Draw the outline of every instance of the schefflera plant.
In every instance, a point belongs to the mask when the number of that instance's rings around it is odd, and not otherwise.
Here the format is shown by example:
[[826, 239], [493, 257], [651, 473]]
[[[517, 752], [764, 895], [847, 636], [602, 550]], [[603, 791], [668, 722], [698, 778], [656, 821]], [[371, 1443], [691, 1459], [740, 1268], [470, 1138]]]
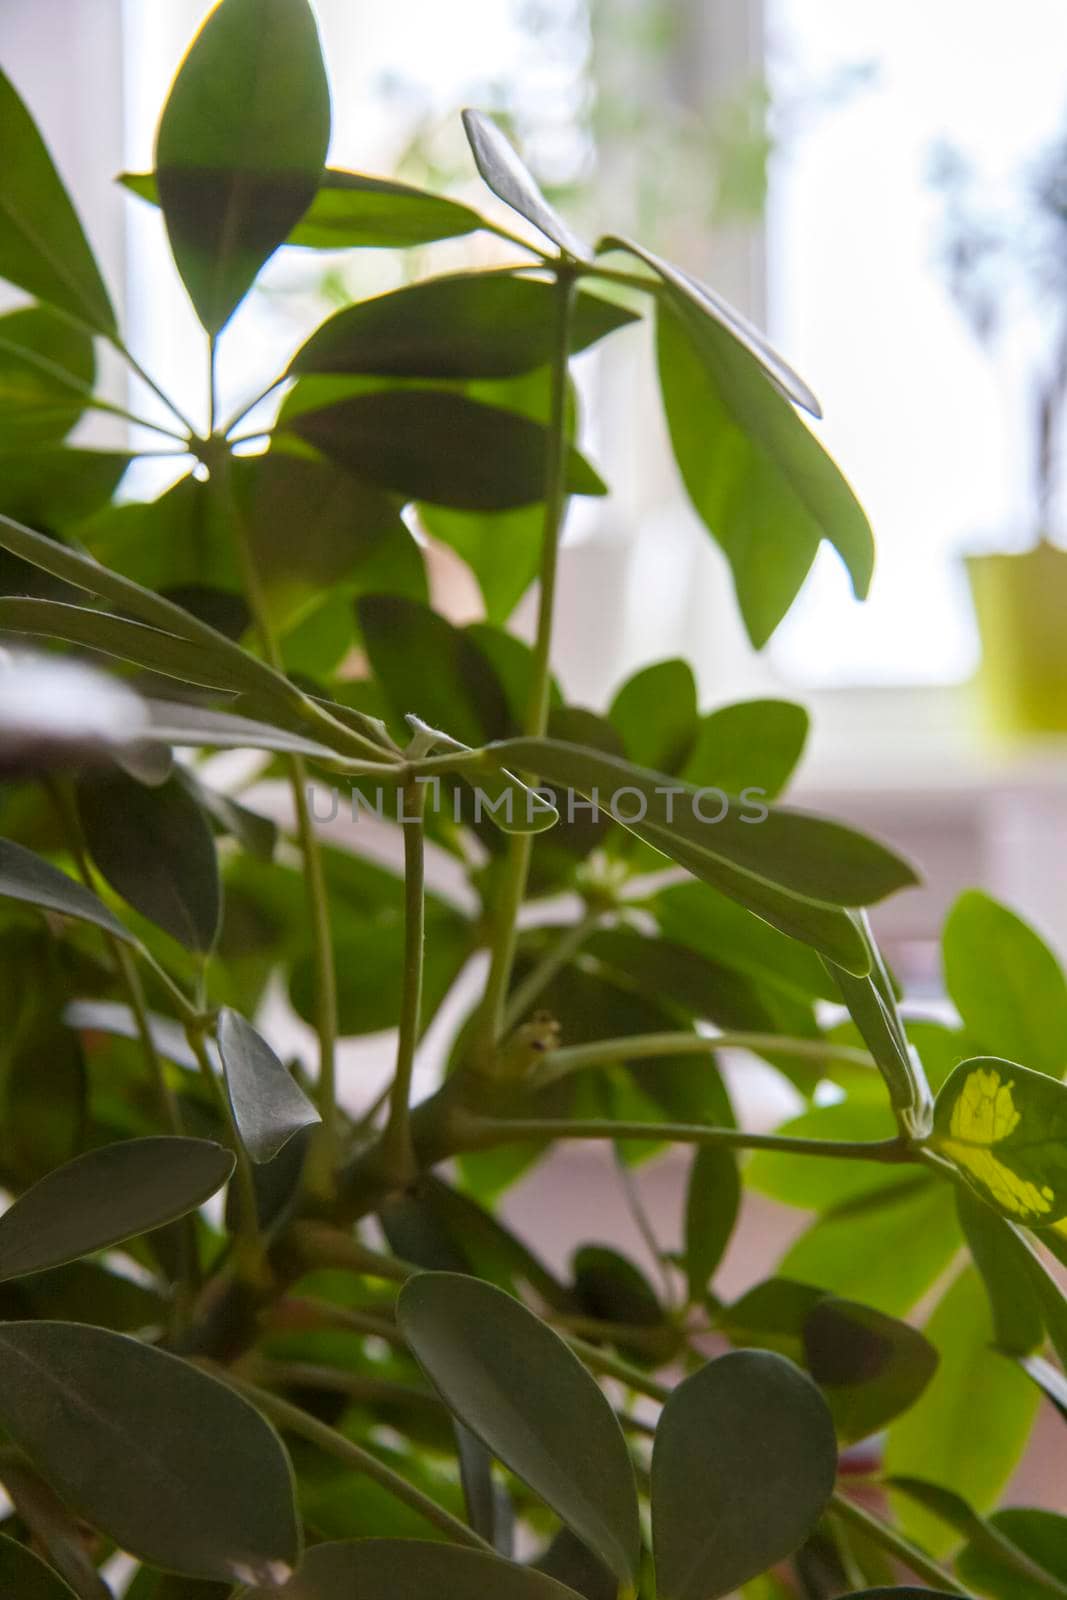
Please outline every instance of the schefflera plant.
[[[473, 111], [464, 118], [475, 165], [514, 225], [408, 186], [326, 167], [330, 101], [314, 20], [304, 0], [221, 0], [193, 44], [162, 109], [154, 170], [123, 181], [162, 212], [175, 264], [205, 331], [209, 427], [194, 428], [130, 354], [84, 233], [26, 107], [0, 78], [0, 273], [34, 302], [0, 320], [0, 800], [2, 1183], [12, 1199], [0, 1222], [0, 1478], [14, 1509], [0, 1537], [0, 1590], [35, 1600], [206, 1600], [281, 1593], [291, 1600], [574, 1600], [917, 1594], [1064, 1595], [1067, 1551], [1063, 1518], [1025, 1507], [987, 1514], [1025, 1443], [1039, 1392], [1067, 1412], [1065, 1302], [1046, 1261], [1067, 1251], [1067, 987], [1053, 954], [1008, 908], [972, 893], [948, 917], [944, 969], [959, 1025], [906, 1018], [864, 910], [916, 879], [896, 853], [842, 825], [775, 804], [803, 751], [806, 714], [783, 700], [700, 709], [687, 665], [662, 661], [623, 683], [604, 716], [566, 703], [549, 669], [558, 548], [568, 496], [606, 492], [579, 446], [570, 357], [651, 313], [670, 437], [691, 501], [728, 559], [751, 640], [762, 645], [791, 605], [823, 537], [837, 547], [862, 595], [872, 574], [872, 536], [851, 491], [796, 412], [816, 401], [754, 328], [680, 268], [613, 236], [591, 249], [554, 212], [496, 124]], [[227, 325], [274, 251], [420, 246], [480, 230], [507, 241], [514, 264], [426, 279], [334, 313], [283, 364], [276, 420], [259, 433], [261, 395], [227, 418], [214, 400]], [[663, 1279], [580, 1235], [564, 1272], [501, 1220], [498, 1198], [559, 1140], [607, 1141]], [[715, 1287], [746, 1184], [817, 1214], [773, 1276], [730, 1304]], [[130, 456], [65, 442], [90, 407], [144, 422], [191, 470], [157, 501], [112, 501]], [[807, 1108], [774, 1135], [737, 1128], [717, 1056], [744, 1051], [791, 1081]], [[487, 620], [461, 629], [432, 611], [412, 516], [464, 558], [483, 590]], [[486, 977], [436, 1091], [412, 1103], [419, 1038], [476, 956]], [[313, 778], [388, 812], [402, 837], [403, 876], [360, 850], [361, 830], [315, 830]], [[630, 1179], [633, 1167], [669, 1148], [692, 1151], [678, 1250], [655, 1239]], [[279, 832], [200, 753], [259, 751], [260, 773], [291, 784], [293, 828]], [[335, 1094], [338, 1039], [397, 1029], [388, 1093]], [[170, 413], [145, 420], [95, 390], [96, 342], [110, 342]], [[257, 1025], [272, 983], [316, 1030], [316, 1060], [283, 1061]], [[532, 648], [502, 626], [535, 576], [540, 610]], [[465, 902], [425, 885], [427, 841], [468, 884]], [[905, 1319], [945, 1278], [947, 1286], [922, 1333]]]

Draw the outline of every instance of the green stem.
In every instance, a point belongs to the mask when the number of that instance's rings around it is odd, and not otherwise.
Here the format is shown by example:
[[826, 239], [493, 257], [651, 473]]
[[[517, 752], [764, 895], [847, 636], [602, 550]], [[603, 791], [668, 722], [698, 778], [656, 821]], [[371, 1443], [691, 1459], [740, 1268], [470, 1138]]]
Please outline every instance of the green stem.
[[410, 1263], [374, 1250], [364, 1245], [355, 1237], [325, 1223], [303, 1221], [293, 1224], [286, 1232], [286, 1243], [301, 1271], [323, 1267], [336, 1268], [385, 1281], [404, 1283], [420, 1269]]
[[[302, 853], [315, 973], [316, 1021], [319, 1046], [319, 1069], [315, 1100], [322, 1120], [307, 1165], [308, 1184], [317, 1195], [327, 1199], [333, 1192], [337, 1147], [336, 1085], [336, 1049], [338, 1032], [336, 976], [329, 903], [321, 852], [308, 801], [308, 775], [305, 760], [299, 755], [286, 756], [299, 845]], [[250, 533], [233, 489], [230, 456], [223, 446], [213, 460], [234, 533], [245, 592], [266, 660], [272, 668], [284, 677], [285, 666], [254, 555]]]
[[257, 1201], [251, 1163], [237, 1127], [229, 1097], [215, 1072], [208, 1054], [203, 1032], [198, 1028], [186, 1026], [186, 1036], [195, 1055], [202, 1076], [226, 1124], [236, 1161], [235, 1176], [238, 1188], [238, 1224], [235, 1256], [239, 1277], [257, 1285], [263, 1283], [267, 1277], [264, 1245], [259, 1229]]
[[361, 1472], [379, 1484], [454, 1542], [495, 1554], [489, 1544], [435, 1501], [420, 1491], [371, 1453], [294, 1405], [224, 1370], [211, 1367], [214, 1372], [247, 1398], [262, 1412], [284, 1430], [295, 1433], [356, 1471]]
[[[568, 364], [576, 278], [572, 264], [555, 263], [557, 308], [556, 339], [553, 357], [551, 407], [545, 459], [545, 486], [538, 622], [531, 664], [530, 690], [524, 729], [527, 736], [540, 737], [546, 730], [550, 700], [550, 656], [559, 548], [566, 501], [566, 420]], [[502, 1035], [517, 939], [519, 911], [524, 900], [532, 851], [532, 834], [512, 834], [495, 920], [495, 935], [489, 975], [480, 1013], [476, 1058], [482, 1071], [491, 1072], [495, 1047]]]
[[818, 1040], [795, 1038], [760, 1032], [733, 1032], [710, 1035], [677, 1032], [637, 1035], [555, 1050], [544, 1057], [538, 1072], [538, 1084], [542, 1085], [579, 1070], [612, 1065], [622, 1061], [709, 1054], [719, 1050], [742, 1049], [760, 1053], [774, 1053], [812, 1062], [817, 1065], [834, 1062], [868, 1070], [874, 1065], [867, 1051]]
[[440, 1410], [444, 1404], [435, 1392], [390, 1380], [377, 1378], [363, 1373], [309, 1362], [272, 1360], [257, 1357], [251, 1363], [250, 1372], [258, 1382], [270, 1388], [298, 1388], [315, 1389], [345, 1395], [355, 1401], [410, 1406]]
[[597, 926], [603, 915], [602, 910], [588, 910], [585, 915], [562, 935], [547, 953], [511, 991], [504, 1009], [501, 1026], [504, 1037], [514, 1029], [561, 968], [570, 961]]
[[854, 1528], [887, 1553], [904, 1564], [916, 1577], [947, 1594], [969, 1597], [970, 1591], [958, 1584], [955, 1579], [908, 1540], [871, 1513], [850, 1500], [839, 1491], [834, 1491], [831, 1502], [834, 1512], [841, 1521]]
[[413, 781], [403, 789], [402, 823], [405, 865], [404, 961], [402, 999], [396, 1062], [390, 1095], [388, 1120], [382, 1135], [382, 1152], [387, 1172], [394, 1175], [399, 1186], [408, 1183], [418, 1170], [410, 1129], [410, 1100], [416, 1050], [420, 1034], [425, 930], [424, 855], [424, 814], [427, 785]]
[[782, 1153], [899, 1164], [916, 1159], [909, 1143], [899, 1138], [881, 1141], [832, 1141], [750, 1132], [742, 1129], [713, 1127], [694, 1124], [652, 1123], [591, 1119], [576, 1120], [545, 1118], [523, 1119], [496, 1119], [465, 1114], [456, 1120], [459, 1146], [465, 1150], [479, 1150], [528, 1139], [606, 1140], [637, 1139], [743, 1149], [762, 1149]]

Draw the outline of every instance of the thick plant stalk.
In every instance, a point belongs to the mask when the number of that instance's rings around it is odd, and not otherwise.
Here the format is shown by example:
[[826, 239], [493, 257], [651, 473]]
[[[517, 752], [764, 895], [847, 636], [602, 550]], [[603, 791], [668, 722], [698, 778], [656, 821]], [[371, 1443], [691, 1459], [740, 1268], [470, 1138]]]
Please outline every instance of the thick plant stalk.
[[403, 791], [402, 823], [405, 863], [405, 930], [403, 992], [395, 1070], [390, 1091], [388, 1120], [382, 1136], [382, 1154], [387, 1171], [400, 1186], [410, 1181], [418, 1170], [410, 1129], [410, 1100], [416, 1050], [420, 1034], [425, 930], [424, 835], [425, 784], [413, 780]]
[[[566, 417], [568, 364], [572, 316], [577, 281], [574, 268], [563, 262], [556, 264], [557, 324], [552, 373], [551, 410], [545, 469], [545, 489], [538, 622], [533, 652], [531, 686], [524, 728], [526, 735], [538, 738], [546, 731], [550, 698], [550, 657], [559, 548], [565, 507]], [[492, 1072], [496, 1046], [502, 1035], [517, 939], [519, 913], [525, 896], [532, 850], [532, 834], [512, 834], [496, 915], [490, 971], [483, 1000], [475, 1059], [481, 1071]]]

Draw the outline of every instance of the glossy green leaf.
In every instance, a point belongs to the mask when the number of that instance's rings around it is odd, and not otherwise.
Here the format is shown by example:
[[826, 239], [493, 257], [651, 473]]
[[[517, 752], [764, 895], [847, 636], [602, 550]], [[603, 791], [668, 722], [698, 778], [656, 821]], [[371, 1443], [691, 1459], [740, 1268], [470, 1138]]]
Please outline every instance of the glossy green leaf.
[[987, 1291], [996, 1346], [1010, 1355], [1026, 1355], [1038, 1348], [1044, 1339], [1044, 1321], [1035, 1289], [1027, 1246], [1017, 1237], [1012, 1226], [975, 1195], [961, 1187], [956, 1196], [959, 1219], [973, 1260]]
[[[351, 171], [327, 167], [309, 208], [291, 230], [285, 242], [289, 245], [328, 250], [358, 247], [405, 248], [463, 235], [484, 227], [483, 219], [469, 207], [413, 186]], [[119, 180], [131, 193], [158, 206], [158, 192], [155, 173], [124, 173]]]
[[70, 431], [84, 410], [95, 379], [95, 360], [90, 334], [43, 307], [29, 307], [0, 316], [0, 440], [5, 448], [22, 448], [56, 444]]
[[128, 1140], [96, 1149], [53, 1171], [19, 1197], [0, 1218], [0, 1281], [44, 1271], [164, 1225], [198, 1207], [225, 1183], [233, 1170], [233, 1156], [219, 1145], [204, 1140], [172, 1137], [152, 1137]]
[[802, 1329], [805, 1365], [828, 1401], [839, 1436], [849, 1442], [868, 1437], [915, 1404], [932, 1379], [938, 1364], [938, 1353], [922, 1334], [901, 1320], [850, 1301], [825, 1297], [807, 1313]]
[[218, 1040], [227, 1091], [239, 1135], [254, 1162], [269, 1162], [300, 1129], [321, 1121], [317, 1110], [262, 1036], [243, 1018], [230, 1008], [224, 1008], [218, 1022]]
[[[316, 1545], [307, 1552], [298, 1572], [280, 1591], [281, 1600], [345, 1600], [357, 1594], [369, 1597], [402, 1596], [409, 1600], [473, 1600], [574, 1600], [573, 1592], [542, 1573], [475, 1550], [425, 1540], [369, 1538], [346, 1542], [330, 1542]], [[257, 1600], [279, 1593], [276, 1589], [251, 1591]]]
[[716, 1358], [674, 1388], [659, 1419], [652, 1461], [652, 1525], [658, 1595], [664, 1600], [711, 1600], [727, 1594], [795, 1551], [820, 1517], [833, 1489], [838, 1460], [832, 1422], [824, 1401], [810, 1379], [781, 1357], [764, 1351], [742, 1351]]
[[77, 1324], [31, 1321], [0, 1326], [0, 1421], [70, 1507], [138, 1558], [190, 1576], [251, 1582], [294, 1566], [299, 1552], [289, 1464], [276, 1434], [251, 1406], [223, 1384], [173, 1356], [120, 1335]]
[[506, 136], [490, 118], [479, 111], [468, 109], [463, 112], [463, 126], [480, 175], [494, 194], [543, 233], [565, 254], [580, 259], [588, 259], [589, 249], [546, 200], [534, 178]]
[[314, 17], [305, 0], [222, 0], [203, 26], [182, 63], [161, 116], [156, 143], [156, 181], [174, 258], [201, 321], [210, 333], [218, 333], [246, 293], [261, 267], [311, 204], [322, 176], [330, 128], [329, 92]]
[[711, 319], [661, 305], [657, 311], [660, 383], [676, 461], [694, 507], [729, 559], [742, 616], [754, 646], [764, 646], [796, 597], [823, 537], [835, 545], [848, 567], [857, 598], [866, 595], [873, 569], [873, 541], [868, 521], [840, 471], [744, 346]]
[[698, 705], [695, 679], [688, 663], [678, 658], [655, 663], [634, 674], [618, 690], [608, 712], [608, 719], [621, 736], [629, 759], [637, 764], [660, 772], [673, 773], [680, 770], [688, 757], [697, 736]]
[[399, 1296], [397, 1314], [405, 1338], [450, 1407], [508, 1468], [524, 1479], [625, 1584], [635, 1584], [640, 1538], [633, 1470], [619, 1424], [598, 1385], [558, 1336], [521, 1304], [494, 1287], [460, 1275], [427, 1272], [409, 1280]]
[[3, 171], [0, 177], [0, 276], [101, 334], [113, 334], [116, 329], [115, 314], [97, 266], [71, 201], [27, 108], [8, 78], [0, 73], [0, 144], [4, 151]]
[[[443, 389], [398, 388], [353, 395], [334, 404], [299, 414], [287, 424], [296, 434], [338, 464], [403, 497], [467, 509], [497, 511], [533, 503], [543, 497], [548, 434], [545, 428], [521, 415]], [[606, 494], [605, 486], [592, 467], [572, 448], [568, 452], [565, 483], [569, 492], [591, 495]]]
[[43, 1561], [28, 1548], [6, 1535], [0, 1534], [0, 1592], [11, 1596], [13, 1600], [75, 1600], [74, 1591]]
[[966, 1182], [994, 1208], [1015, 1221], [1041, 1226], [1050, 1225], [1067, 1216], [1067, 1085], [998, 1057], [984, 1056], [961, 1062], [940, 1090], [936, 1102], [932, 1144], [942, 1157], [952, 1162]]
[[[341, 310], [320, 326], [292, 360], [290, 373], [342, 373], [443, 379], [504, 378], [528, 372], [551, 361], [555, 350], [558, 293], [550, 282], [530, 278], [461, 273], [416, 283]], [[636, 320], [631, 312], [584, 292], [574, 303], [571, 349], [575, 354], [618, 328]]]
[[78, 812], [91, 858], [111, 888], [132, 906], [190, 950], [205, 953], [213, 948], [221, 919], [221, 891], [215, 842], [203, 812], [186, 787], [174, 777], [158, 787], [148, 788], [117, 771], [82, 776], [77, 787]]
[[[993, 1504], [1024, 1450], [1039, 1397], [1022, 1372], [990, 1347], [994, 1333], [979, 1276], [969, 1269], [960, 1275], [938, 1304], [924, 1331], [941, 1356], [936, 1374], [918, 1404], [891, 1425], [884, 1460], [887, 1474], [919, 1477], [956, 1491], [981, 1513]], [[955, 1541], [938, 1520], [906, 1499], [896, 1507], [905, 1531], [933, 1554], [942, 1554]]]
[[695, 1151], [690, 1170], [685, 1205], [685, 1264], [690, 1302], [702, 1301], [730, 1241], [740, 1208], [741, 1188], [736, 1155], [730, 1150], [706, 1146]]
[[946, 987], [966, 1029], [982, 1052], [1024, 1062], [1028, 1066], [1060, 1079], [1067, 1068], [1067, 979], [1057, 959], [1035, 930], [1008, 908], [979, 890], [968, 890], [955, 902], [944, 925], [942, 944]]
[[35, 854], [10, 840], [0, 839], [0, 896], [31, 904], [43, 910], [93, 923], [126, 942], [135, 942], [133, 936], [98, 897], [72, 878]]

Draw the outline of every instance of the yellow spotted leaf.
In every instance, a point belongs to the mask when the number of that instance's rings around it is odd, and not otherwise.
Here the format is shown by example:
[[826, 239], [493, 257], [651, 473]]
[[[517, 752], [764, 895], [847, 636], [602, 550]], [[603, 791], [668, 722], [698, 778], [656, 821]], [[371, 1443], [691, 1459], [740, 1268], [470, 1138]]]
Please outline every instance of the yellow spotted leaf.
[[1053, 1226], [1067, 1215], [1067, 1086], [1045, 1075], [996, 1057], [979, 1057], [961, 1062], [943, 1085], [936, 1102], [932, 1147], [952, 1164], [988, 1204], [1014, 1221], [1036, 1227]]

